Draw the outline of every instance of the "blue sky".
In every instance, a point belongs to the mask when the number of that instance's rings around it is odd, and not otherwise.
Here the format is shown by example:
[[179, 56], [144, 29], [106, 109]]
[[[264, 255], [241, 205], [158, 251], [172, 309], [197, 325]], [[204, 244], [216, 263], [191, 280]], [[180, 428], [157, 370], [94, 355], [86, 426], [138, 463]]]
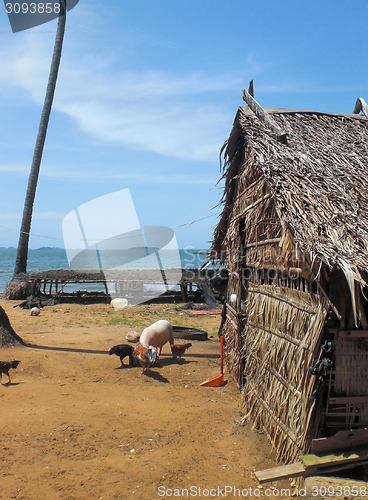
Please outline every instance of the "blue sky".
[[[119, 0], [81, 0], [68, 15], [63, 51], [54, 103], [48, 130], [35, 202], [30, 247], [63, 246], [61, 222], [67, 213], [92, 199], [129, 187], [141, 225], [159, 225], [174, 228], [179, 247], [207, 248], [221, 209], [216, 207], [220, 200], [221, 191], [216, 184], [220, 176], [219, 151], [229, 134], [238, 106], [243, 105], [241, 90], [254, 78], [255, 98], [265, 107], [310, 109], [351, 113], [358, 97], [368, 99], [365, 20], [368, 12], [367, 1], [265, 1], [249, 2], [245, 0], [138, 0], [123, 2]], [[17, 246], [23, 205], [53, 49], [56, 21], [13, 35], [4, 7], [0, 7], [0, 141], [1, 147], [0, 246]], [[105, 216], [119, 219], [124, 214], [112, 213]]]

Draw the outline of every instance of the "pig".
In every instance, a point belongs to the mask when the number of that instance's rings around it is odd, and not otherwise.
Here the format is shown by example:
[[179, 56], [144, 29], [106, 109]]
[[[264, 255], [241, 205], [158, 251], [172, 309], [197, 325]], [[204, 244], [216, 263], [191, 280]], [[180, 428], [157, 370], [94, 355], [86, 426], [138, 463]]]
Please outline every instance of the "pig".
[[170, 343], [170, 348], [174, 343], [173, 330], [172, 326], [169, 321], [163, 320], [159, 320], [148, 327], [144, 329], [140, 337], [140, 344], [146, 347], [154, 347], [159, 349], [158, 355], [160, 355], [162, 351], [162, 347], [168, 342]]

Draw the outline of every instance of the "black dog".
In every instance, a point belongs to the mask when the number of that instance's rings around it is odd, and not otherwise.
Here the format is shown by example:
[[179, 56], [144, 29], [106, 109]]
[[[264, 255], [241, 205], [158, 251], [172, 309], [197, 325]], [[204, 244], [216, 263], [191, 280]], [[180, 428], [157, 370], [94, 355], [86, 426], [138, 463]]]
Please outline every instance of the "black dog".
[[120, 368], [124, 365], [123, 361], [126, 356], [129, 356], [129, 365], [131, 366], [135, 366], [133, 355], [134, 348], [130, 345], [124, 344], [120, 344], [122, 345], [117, 345], [113, 347], [109, 350], [109, 355], [115, 354], [116, 355], [120, 358], [121, 364]]
[[8, 380], [7, 384], [9, 384], [11, 383], [11, 379], [9, 374], [9, 370], [12, 369], [16, 369], [20, 362], [21, 361], [16, 360], [14, 361], [8, 362], [4, 361], [0, 361], [0, 382], [2, 379], [2, 374], [6, 374], [8, 376]]

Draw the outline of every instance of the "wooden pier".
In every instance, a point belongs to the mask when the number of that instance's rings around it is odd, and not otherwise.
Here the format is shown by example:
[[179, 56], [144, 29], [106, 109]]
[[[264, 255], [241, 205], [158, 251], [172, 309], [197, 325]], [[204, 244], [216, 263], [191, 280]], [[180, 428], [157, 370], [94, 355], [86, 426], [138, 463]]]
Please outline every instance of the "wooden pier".
[[[188, 297], [192, 297], [194, 292], [207, 284], [217, 270], [211, 269], [202, 270], [196, 269], [183, 269], [179, 270], [169, 270], [161, 274], [161, 280], [159, 280], [157, 271], [145, 270], [113, 271], [109, 271], [107, 279], [102, 271], [52, 270], [31, 274], [29, 278], [29, 282], [31, 286], [35, 291], [34, 295], [38, 293], [47, 297], [60, 297], [67, 294], [64, 290], [67, 285], [96, 285], [101, 284], [101, 293], [103, 293], [108, 303], [111, 299], [111, 295], [125, 297], [131, 294], [143, 294], [145, 289], [150, 286], [163, 285], [169, 290], [173, 291], [175, 286], [180, 285], [180, 294], [182, 302], [188, 302]], [[180, 281], [170, 281], [170, 276], [177, 276], [181, 273]], [[149, 300], [149, 292], [146, 292], [147, 300]]]

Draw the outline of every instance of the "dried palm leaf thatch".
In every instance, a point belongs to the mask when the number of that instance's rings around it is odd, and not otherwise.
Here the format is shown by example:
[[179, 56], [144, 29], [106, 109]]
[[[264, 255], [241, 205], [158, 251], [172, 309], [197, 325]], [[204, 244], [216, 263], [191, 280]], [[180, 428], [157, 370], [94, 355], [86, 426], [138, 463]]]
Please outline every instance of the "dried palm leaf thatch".
[[243, 333], [243, 354], [246, 360], [244, 375], [245, 384], [243, 388], [248, 414], [254, 425], [260, 427], [266, 433], [274, 448], [278, 459], [285, 461], [292, 461], [305, 451], [309, 443], [309, 421], [312, 416], [314, 401], [310, 397], [315, 381], [308, 372], [308, 367], [313, 363], [319, 343], [322, 330], [328, 309], [328, 303], [317, 296], [295, 290], [265, 285], [257, 285], [250, 283], [247, 304], [247, 321]]
[[226, 355], [224, 360], [226, 365], [227, 371], [232, 377], [237, 384], [238, 388], [241, 389], [243, 384], [243, 358], [242, 353], [241, 338], [238, 332], [240, 327], [228, 316], [228, 320], [225, 324], [223, 331], [225, 342]]
[[[368, 223], [368, 120], [358, 115], [336, 115], [313, 112], [273, 112], [273, 118], [280, 127], [287, 131], [289, 147], [279, 143], [265, 125], [246, 108], [239, 108], [230, 137], [223, 147], [225, 187], [223, 195], [224, 211], [214, 234], [213, 249], [220, 252], [232, 222], [242, 212], [242, 203], [237, 201], [245, 190], [258, 180], [263, 183], [263, 192], [270, 192], [281, 226], [289, 229], [299, 249], [311, 262], [316, 258], [331, 267], [339, 265], [339, 258], [353, 266], [364, 269], [368, 263], [367, 227]], [[259, 191], [254, 195], [260, 197]]]
[[[355, 324], [367, 328], [368, 322], [362, 303], [361, 288], [367, 284], [368, 249], [368, 120], [361, 116], [294, 111], [271, 111], [275, 122], [288, 135], [288, 145], [278, 142], [268, 127], [247, 108], [239, 108], [230, 136], [222, 149], [225, 186], [222, 199], [223, 212], [214, 234], [212, 250], [227, 267], [229, 274], [227, 297], [227, 320], [224, 327], [228, 368], [243, 391], [249, 418], [267, 434], [279, 460], [290, 462], [306, 451], [325, 414], [322, 401], [310, 397], [316, 382], [307, 369], [316, 361], [328, 310], [332, 308], [337, 318], [342, 318], [323, 287], [333, 273], [343, 272], [351, 295]], [[336, 357], [341, 365], [345, 364], [342, 343], [359, 365], [356, 375], [349, 364], [350, 373], [343, 371], [336, 375], [335, 389], [345, 395], [350, 393], [366, 395], [368, 390], [365, 373], [368, 356], [362, 343], [345, 340], [337, 346]], [[363, 421], [368, 423], [368, 404], [361, 408]], [[334, 296], [338, 298], [340, 290], [333, 290]]]

